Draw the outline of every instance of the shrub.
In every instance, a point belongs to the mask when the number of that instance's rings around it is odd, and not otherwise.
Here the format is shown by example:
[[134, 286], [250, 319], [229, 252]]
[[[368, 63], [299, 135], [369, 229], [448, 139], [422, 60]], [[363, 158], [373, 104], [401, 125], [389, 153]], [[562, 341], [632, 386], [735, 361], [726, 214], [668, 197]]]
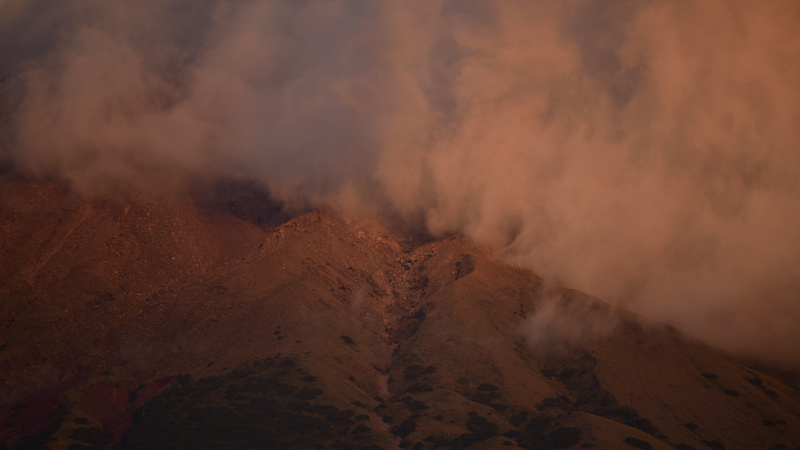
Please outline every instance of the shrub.
[[476, 434], [483, 435], [487, 438], [498, 434], [498, 426], [485, 418], [479, 416], [475, 416], [470, 418], [467, 423], [467, 426], [470, 431]]
[[652, 450], [652, 445], [646, 441], [633, 437], [628, 437], [623, 441], [627, 444], [631, 446], [645, 450]]
[[777, 398], [779, 397], [778, 393], [772, 390], [768, 389], [763, 389], [765, 393], [766, 394], [771, 397], [773, 398]]
[[490, 406], [497, 411], [502, 414], [506, 412], [508, 410], [508, 406], [504, 404], [498, 403], [492, 403], [488, 405]]
[[719, 441], [717, 440], [708, 441], [703, 439], [702, 443], [707, 446], [715, 450], [725, 450], [726, 446]]
[[104, 428], [97, 428], [79, 427], [72, 430], [70, 438], [83, 443], [98, 447], [104, 447], [112, 442], [111, 434]]
[[367, 426], [363, 424], [361, 424], [357, 426], [352, 430], [352, 434], [361, 434], [366, 433], [371, 431], [370, 427]]
[[392, 427], [390, 431], [395, 435], [404, 438], [414, 432], [416, 428], [416, 422], [412, 419], [407, 419], [400, 424], [394, 427]]
[[758, 386], [758, 387], [762, 386], [762, 381], [760, 378], [756, 377], [748, 379], [747, 380], [751, 385]]
[[582, 432], [579, 428], [571, 427], [560, 427], [549, 433], [546, 437], [545, 444], [552, 448], [560, 449], [569, 447], [578, 444], [581, 438]]
[[425, 371], [424, 367], [420, 365], [412, 365], [407, 367], [404, 371], [403, 376], [404, 380], [414, 380], [424, 375]]
[[425, 410], [429, 408], [427, 404], [425, 402], [421, 401], [413, 401], [408, 404], [407, 407], [410, 411], [420, 411]]
[[285, 358], [285, 359], [281, 361], [280, 366], [283, 367], [289, 367], [294, 365], [295, 363], [294, 359], [290, 358]]

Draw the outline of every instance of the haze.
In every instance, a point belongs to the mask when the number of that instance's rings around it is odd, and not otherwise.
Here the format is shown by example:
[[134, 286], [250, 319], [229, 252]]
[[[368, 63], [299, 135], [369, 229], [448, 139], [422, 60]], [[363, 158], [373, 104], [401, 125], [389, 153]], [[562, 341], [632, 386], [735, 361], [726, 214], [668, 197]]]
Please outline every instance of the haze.
[[66, 177], [78, 191], [93, 195], [117, 186], [179, 190], [186, 182], [234, 178], [262, 182], [287, 208], [323, 206], [413, 226], [420, 224], [433, 234], [460, 233], [556, 283], [578, 289], [676, 327], [732, 352], [799, 362], [800, 321], [800, 83], [800, 4], [796, 1], [461, 1], [202, 1], [0, 0], [1, 154], [5, 163], [32, 175]]

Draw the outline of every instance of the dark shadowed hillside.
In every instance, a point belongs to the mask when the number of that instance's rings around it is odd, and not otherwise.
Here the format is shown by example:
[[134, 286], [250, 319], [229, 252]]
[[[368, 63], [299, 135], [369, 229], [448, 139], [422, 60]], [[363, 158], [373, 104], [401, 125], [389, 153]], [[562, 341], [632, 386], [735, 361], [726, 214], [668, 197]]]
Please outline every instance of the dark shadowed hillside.
[[290, 218], [252, 189], [226, 185], [216, 188], [217, 201], [201, 201], [189, 195], [163, 200], [137, 193], [117, 192], [93, 199], [80, 197], [59, 183], [37, 183], [7, 175], [0, 188], [0, 446], [11, 448], [127, 449], [198, 448], [414, 448], [493, 448], [785, 449], [800, 446], [800, 393], [791, 386], [664, 327], [615, 308], [580, 292], [550, 286], [533, 273], [508, 265], [457, 237], [410, 245], [374, 222], [317, 211]]

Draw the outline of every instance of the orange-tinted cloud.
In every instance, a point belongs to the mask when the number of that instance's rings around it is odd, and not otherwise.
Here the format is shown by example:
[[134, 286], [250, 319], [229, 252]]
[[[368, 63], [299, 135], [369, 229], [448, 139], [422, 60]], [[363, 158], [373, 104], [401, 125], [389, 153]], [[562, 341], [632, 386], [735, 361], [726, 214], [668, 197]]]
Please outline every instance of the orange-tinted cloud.
[[262, 181], [280, 201], [325, 205], [402, 220], [422, 220], [433, 233], [460, 232], [545, 276], [671, 324], [728, 349], [798, 361], [800, 306], [800, 150], [800, 41], [796, 38], [800, 9], [796, 1], [612, 2], [577, 0], [568, 2], [466, 1], [394, 2], [345, 1], [147, 1], [124, 5], [90, 0], [52, 2], [16, 0], [0, 4], [0, 41], [22, 43], [0, 47], [7, 64], [3, 76], [7, 146], [5, 157], [32, 173], [58, 173], [85, 191], [120, 180], [132, 183], [178, 183], [186, 177], [240, 177]]

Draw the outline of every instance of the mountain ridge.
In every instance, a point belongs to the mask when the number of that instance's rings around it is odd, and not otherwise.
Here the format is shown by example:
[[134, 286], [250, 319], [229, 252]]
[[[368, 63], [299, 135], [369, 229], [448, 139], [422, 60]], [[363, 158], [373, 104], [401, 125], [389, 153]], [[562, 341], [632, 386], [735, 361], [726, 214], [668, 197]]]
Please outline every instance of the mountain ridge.
[[[409, 245], [372, 220], [341, 218], [332, 212], [312, 211], [286, 220], [254, 215], [240, 202], [235, 213], [184, 197], [160, 198], [140, 193], [121, 193], [94, 198], [81, 198], [63, 185], [8, 177], [3, 181], [0, 226], [2, 230], [2, 388], [0, 444], [8, 447], [67, 448], [220, 448], [236, 444], [242, 448], [257, 448], [253, 436], [277, 448], [452, 448], [632, 446], [642, 448], [789, 448], [800, 444], [800, 394], [793, 388], [661, 325], [622, 311], [578, 291], [551, 286], [531, 272], [495, 260], [489, 251], [474, 247], [457, 236]], [[206, 440], [193, 442], [194, 424], [205, 423]], [[307, 431], [286, 434], [285, 428]]]

